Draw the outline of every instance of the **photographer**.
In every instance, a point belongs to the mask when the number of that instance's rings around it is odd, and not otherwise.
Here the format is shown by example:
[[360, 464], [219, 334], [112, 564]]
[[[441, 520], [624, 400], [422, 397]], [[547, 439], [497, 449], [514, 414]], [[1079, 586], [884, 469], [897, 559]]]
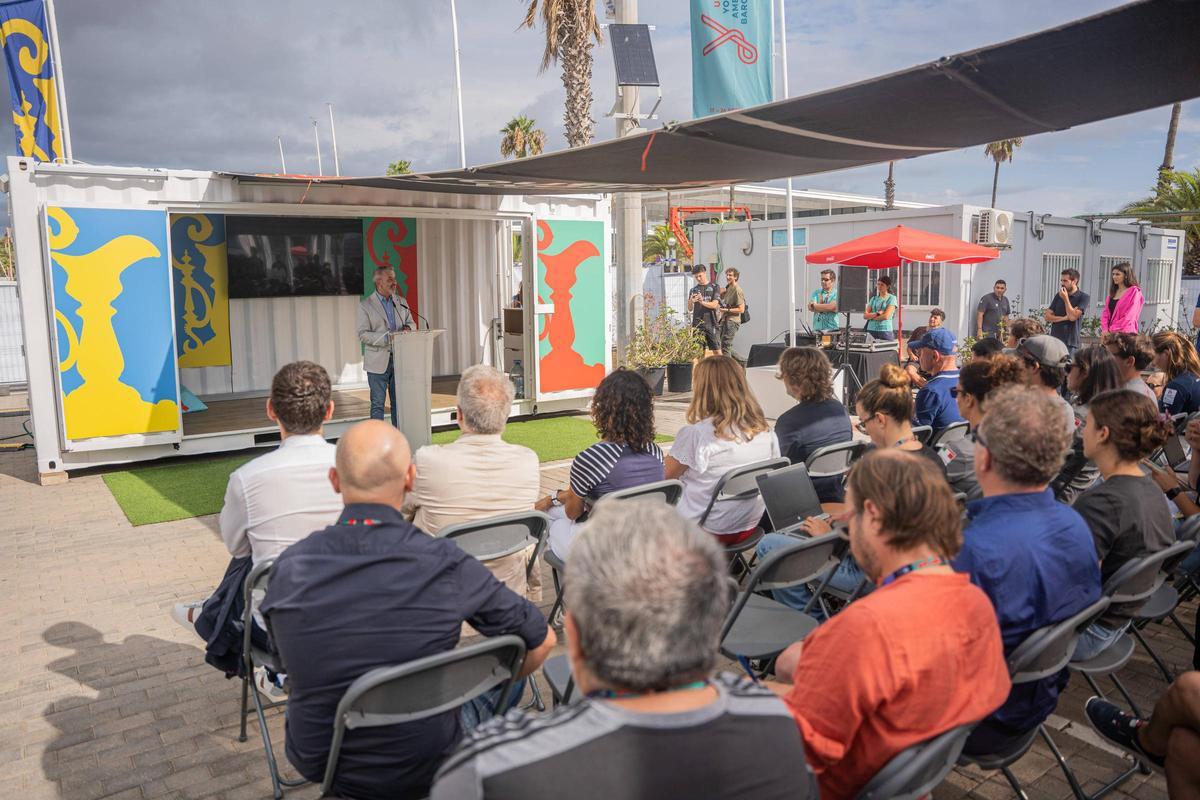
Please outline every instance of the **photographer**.
[[720, 330], [721, 334], [721, 351], [732, 358], [745, 368], [745, 359], [734, 351], [733, 342], [742, 323], [744, 314], [747, 310], [744, 292], [739, 284], [740, 273], [735, 267], [729, 267], [725, 270], [726, 286], [722, 294]]
[[692, 325], [701, 331], [705, 341], [706, 355], [721, 354], [721, 341], [718, 323], [718, 310], [721, 304], [721, 294], [719, 288], [710, 281], [707, 266], [698, 263], [692, 270], [697, 283], [689, 295], [687, 307], [692, 316]]

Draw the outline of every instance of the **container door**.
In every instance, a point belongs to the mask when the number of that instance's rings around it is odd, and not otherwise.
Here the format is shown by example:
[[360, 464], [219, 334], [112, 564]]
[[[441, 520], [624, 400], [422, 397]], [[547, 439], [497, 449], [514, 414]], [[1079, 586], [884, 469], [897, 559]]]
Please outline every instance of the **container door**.
[[57, 372], [61, 444], [66, 451], [98, 450], [178, 442], [182, 437], [171, 274], [166, 211], [151, 209], [48, 206], [43, 210], [52, 311], [56, 324], [54, 350], [59, 368]]
[[606, 374], [611, 358], [608, 321], [610, 309], [605, 252], [606, 233], [604, 220], [590, 219], [538, 219], [536, 225], [537, 256], [533, 271], [535, 279], [536, 383], [535, 397], [538, 401], [589, 397]]

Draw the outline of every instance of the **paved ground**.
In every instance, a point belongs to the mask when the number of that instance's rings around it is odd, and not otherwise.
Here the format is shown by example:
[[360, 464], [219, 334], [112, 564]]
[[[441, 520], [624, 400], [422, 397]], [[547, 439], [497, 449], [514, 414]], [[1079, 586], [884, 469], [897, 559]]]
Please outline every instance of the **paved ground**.
[[[0, 798], [63, 800], [194, 798], [233, 800], [271, 797], [259, 736], [253, 728], [247, 743], [238, 743], [238, 686], [204, 664], [196, 638], [168, 619], [171, 603], [203, 597], [220, 577], [228, 560], [212, 517], [131, 528], [97, 474], [81, 475], [62, 486], [38, 487], [31, 453], [0, 453], [0, 656], [8, 665], [0, 680]], [[1084, 681], [1074, 679], [1052, 722], [1057, 740], [1089, 791], [1130, 762], [1101, 747], [1082, 719], [1082, 704], [1090, 694]], [[1041, 743], [1013, 768], [1033, 798], [1068, 798], [1070, 789]], [[955, 772], [934, 794], [934, 799], [1012, 797], [1005, 781], [973, 771]], [[1120, 675], [1147, 709], [1166, 685], [1141, 651]], [[1192, 648], [1177, 630], [1154, 626], [1148, 637], [1177, 671], [1190, 665]], [[1111, 796], [1149, 799], [1167, 797], [1163, 777], [1138, 775]], [[660, 430], [670, 433], [682, 425], [683, 404], [669, 401], [660, 404]], [[565, 485], [568, 466], [561, 463], [543, 469], [544, 489]], [[0, 410], [0, 438], [19, 433], [21, 419]], [[318, 795], [312, 786], [288, 791], [287, 797], [307, 800]], [[274, 715], [270, 726], [274, 740], [282, 742], [282, 717]], [[1194, 619], [1194, 604], [1180, 615], [1189, 629]]]

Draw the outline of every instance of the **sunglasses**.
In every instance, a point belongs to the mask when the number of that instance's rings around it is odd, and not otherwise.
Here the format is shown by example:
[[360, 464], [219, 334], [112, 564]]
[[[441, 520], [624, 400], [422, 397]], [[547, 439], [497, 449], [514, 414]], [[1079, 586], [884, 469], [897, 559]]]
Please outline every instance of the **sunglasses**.
[[976, 428], [969, 433], [969, 437], [972, 442], [987, 448], [988, 446], [980, 430]]

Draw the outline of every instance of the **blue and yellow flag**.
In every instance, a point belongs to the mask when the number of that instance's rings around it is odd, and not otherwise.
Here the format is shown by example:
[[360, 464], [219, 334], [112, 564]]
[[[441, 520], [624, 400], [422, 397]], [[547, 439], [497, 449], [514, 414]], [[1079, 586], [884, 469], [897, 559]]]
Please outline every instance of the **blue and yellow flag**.
[[700, 117], [770, 102], [773, 98], [773, 73], [771, 60], [772, 28], [771, 0], [691, 0], [691, 26], [693, 81], [693, 116]]
[[63, 147], [53, 57], [44, 0], [18, 0], [0, 3], [0, 40], [8, 70], [13, 107], [12, 117], [16, 131], [17, 150], [21, 155], [43, 161], [63, 162]]

